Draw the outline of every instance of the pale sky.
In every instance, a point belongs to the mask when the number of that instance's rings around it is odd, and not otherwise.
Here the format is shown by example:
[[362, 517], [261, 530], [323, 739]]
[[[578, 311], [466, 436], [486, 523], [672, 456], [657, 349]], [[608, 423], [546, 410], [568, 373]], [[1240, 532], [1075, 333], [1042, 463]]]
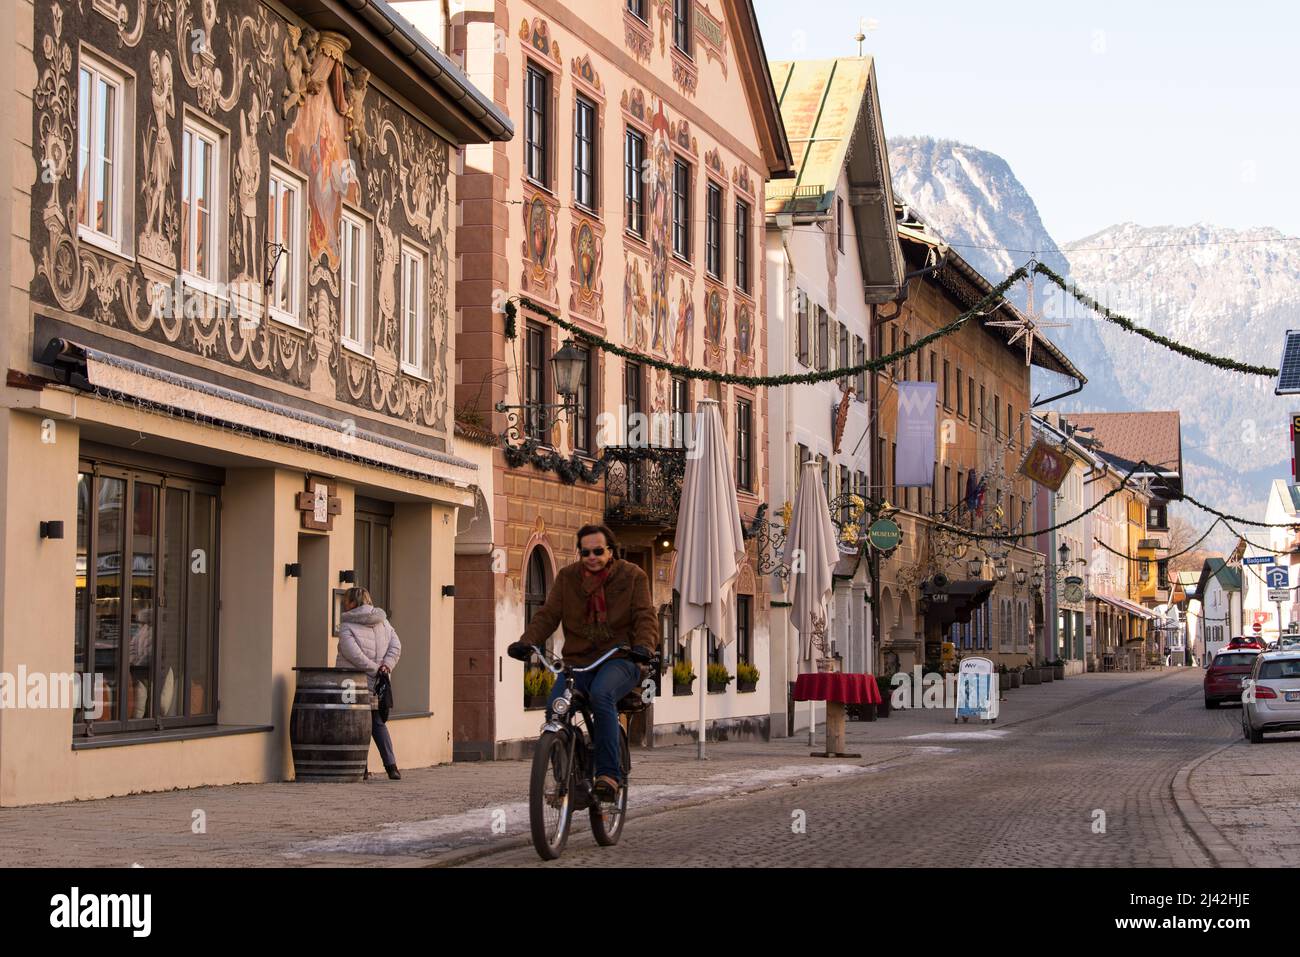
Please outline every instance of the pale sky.
[[851, 2], [847, 0], [754, 0], [768, 57], [775, 60], [856, 55], [859, 20], [869, 21], [864, 52], [875, 57], [886, 135], [925, 135], [962, 141], [1002, 156], [1036, 201], [1045, 226], [1059, 244], [1081, 238], [1115, 223], [1130, 221], [1149, 226], [1207, 223], [1230, 227], [1273, 226], [1290, 235], [1300, 235], [1300, 4], [1246, 1], [1229, 4], [1135, 0], [1050, 3], [1003, 0], [980, 4], [955, 0]]

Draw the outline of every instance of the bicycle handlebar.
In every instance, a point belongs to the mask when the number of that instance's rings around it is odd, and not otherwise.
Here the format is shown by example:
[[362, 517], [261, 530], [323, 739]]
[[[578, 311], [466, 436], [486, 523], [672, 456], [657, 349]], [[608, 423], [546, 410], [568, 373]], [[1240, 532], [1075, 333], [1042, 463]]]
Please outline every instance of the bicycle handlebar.
[[[545, 648], [534, 645], [530, 645], [540, 657], [544, 666], [558, 677], [566, 668], [561, 657], [552, 655]], [[611, 649], [595, 661], [585, 667], [571, 667], [567, 669], [573, 673], [580, 673], [592, 670], [602, 664], [613, 655], [618, 652], [627, 652], [631, 650], [628, 646], [618, 646]], [[553, 661], [559, 663], [552, 665]]]

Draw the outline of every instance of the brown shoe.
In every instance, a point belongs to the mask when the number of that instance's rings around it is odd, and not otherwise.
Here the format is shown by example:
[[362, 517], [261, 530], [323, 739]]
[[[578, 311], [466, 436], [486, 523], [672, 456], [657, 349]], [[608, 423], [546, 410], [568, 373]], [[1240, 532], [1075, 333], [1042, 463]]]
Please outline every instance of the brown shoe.
[[613, 802], [617, 799], [619, 788], [619, 784], [617, 780], [607, 775], [600, 775], [595, 780], [593, 790], [597, 799], [603, 802]]

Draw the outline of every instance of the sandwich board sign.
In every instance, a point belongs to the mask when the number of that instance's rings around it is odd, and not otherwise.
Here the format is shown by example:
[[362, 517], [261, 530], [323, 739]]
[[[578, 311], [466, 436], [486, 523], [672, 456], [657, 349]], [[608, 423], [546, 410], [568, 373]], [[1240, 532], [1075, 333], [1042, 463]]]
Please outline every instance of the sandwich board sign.
[[999, 685], [992, 660], [984, 657], [966, 657], [960, 662], [957, 678], [955, 724], [959, 719], [964, 721], [973, 718], [988, 721], [996, 721], [999, 707]]

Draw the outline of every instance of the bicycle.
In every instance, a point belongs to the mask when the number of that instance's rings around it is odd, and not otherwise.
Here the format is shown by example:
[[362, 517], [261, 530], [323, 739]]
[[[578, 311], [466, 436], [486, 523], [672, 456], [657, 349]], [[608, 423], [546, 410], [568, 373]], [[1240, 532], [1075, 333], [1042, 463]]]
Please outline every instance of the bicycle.
[[[627, 647], [615, 647], [587, 667], [574, 667], [536, 645], [531, 646], [546, 668], [566, 683], [563, 693], [548, 705], [547, 717], [533, 755], [529, 794], [530, 829], [534, 847], [543, 860], [559, 859], [570, 835], [572, 814], [587, 808], [595, 841], [602, 846], [614, 846], [619, 840], [626, 816], [631, 763], [625, 728], [620, 721], [620, 760], [623, 782], [613, 802], [601, 802], [594, 793], [594, 750], [591, 734], [595, 724], [587, 695], [575, 688], [574, 675], [594, 670], [619, 651], [629, 651]], [[653, 695], [651, 680], [658, 674], [658, 658], [651, 658], [651, 675], [618, 701], [620, 715], [644, 711]]]

